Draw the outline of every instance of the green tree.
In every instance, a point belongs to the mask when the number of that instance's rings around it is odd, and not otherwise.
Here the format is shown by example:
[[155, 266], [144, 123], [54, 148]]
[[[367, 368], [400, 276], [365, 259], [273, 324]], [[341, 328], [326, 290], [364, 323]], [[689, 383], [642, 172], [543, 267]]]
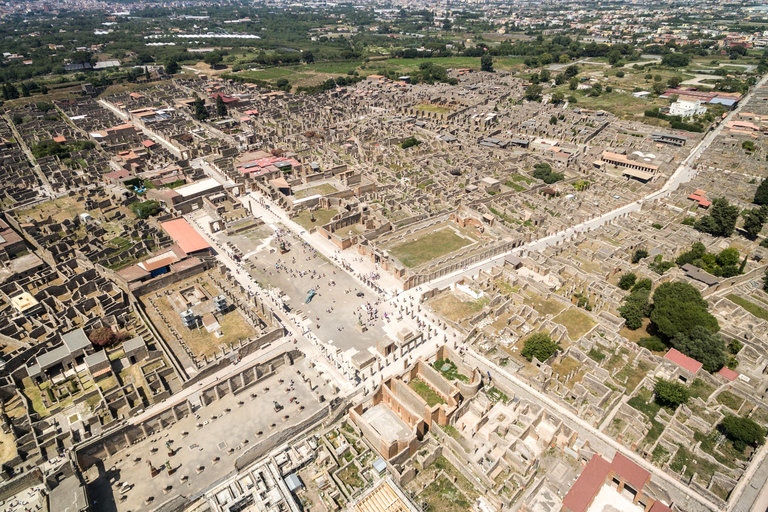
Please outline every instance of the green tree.
[[755, 204], [762, 205], [768, 205], [768, 179], [763, 179], [759, 185], [755, 193], [753, 201]]
[[765, 274], [763, 278], [763, 291], [768, 292], [768, 268], [766, 268]]
[[753, 141], [748, 140], [742, 142], [742, 148], [748, 152], [754, 152], [755, 150], [755, 146]]
[[149, 201], [139, 202], [135, 203], [131, 206], [138, 219], [146, 219], [151, 216], [156, 215], [160, 210], [160, 206], [158, 202], [153, 200], [147, 200]]
[[403, 149], [407, 149], [411, 147], [418, 146], [422, 142], [415, 138], [416, 137], [411, 136], [403, 141], [401, 144], [401, 148]]
[[620, 278], [618, 282], [618, 286], [623, 290], [628, 290], [633, 287], [636, 282], [636, 276], [633, 272], [624, 273]]
[[556, 104], [562, 103], [564, 100], [564, 93], [561, 91], [556, 91], [552, 93], [550, 101], [551, 103]]
[[655, 401], [663, 406], [675, 409], [680, 405], [687, 403], [690, 396], [688, 388], [680, 383], [665, 380], [658, 378], [654, 387]]
[[643, 319], [649, 314], [649, 307], [650, 287], [648, 288], [636, 288], [626, 297], [623, 305], [618, 310], [621, 317], [625, 319], [627, 328], [631, 330], [639, 329], [642, 325]]
[[490, 54], [486, 54], [481, 57], [481, 71], [492, 72], [494, 71], [493, 66], [493, 60]]
[[716, 318], [707, 311], [707, 303], [701, 296], [700, 292], [690, 284], [678, 281], [663, 283], [657, 287], [653, 295], [653, 306], [650, 317], [659, 333], [670, 339], [681, 333], [687, 336], [699, 325], [713, 332], [719, 331], [719, 325]]
[[722, 267], [729, 266], [734, 266], [738, 264], [740, 259], [740, 255], [738, 249], [732, 247], [724, 249], [717, 255], [716, 260], [718, 264]]
[[170, 75], [172, 75], [177, 74], [180, 70], [180, 66], [176, 60], [171, 59], [166, 63], [165, 68], [165, 72]]
[[223, 61], [223, 57], [221, 53], [217, 51], [207, 53], [204, 58], [204, 62], [212, 67], [215, 67]]
[[640, 261], [648, 256], [648, 252], [644, 249], [637, 249], [634, 253], [632, 257], [632, 263], [636, 265]]
[[756, 447], [762, 445], [765, 441], [765, 429], [753, 420], [728, 414], [718, 426], [718, 430], [733, 441], [735, 449], [742, 451], [748, 446]]
[[219, 117], [223, 117], [227, 116], [228, 111], [225, 103], [221, 95], [219, 94], [216, 98], [216, 106], [217, 116]]
[[579, 84], [579, 79], [576, 77], [572, 77], [569, 81], [569, 90], [576, 90]]
[[202, 121], [206, 120], [209, 116], [209, 114], [205, 104], [205, 100], [199, 97], [194, 100], [194, 116], [198, 121]]
[[524, 98], [529, 101], [541, 101], [541, 96], [543, 89], [540, 85], [532, 84], [527, 87], [524, 94]]
[[560, 345], [552, 340], [549, 335], [542, 333], [536, 333], [529, 337], [524, 342], [524, 346], [521, 355], [531, 362], [534, 356], [538, 361], [543, 362], [561, 349]]
[[556, 116], [554, 115], [553, 114], [550, 118], [549, 123], [551, 125], [556, 125], [558, 121]]
[[708, 233], [714, 236], [727, 237], [733, 233], [739, 213], [739, 208], [735, 205], [731, 206], [726, 198], [718, 198], [714, 200], [710, 209], [710, 214], [702, 217], [695, 223], [694, 228], [700, 231]]
[[579, 71], [578, 65], [574, 64], [573, 64], [569, 66], [564, 70], [564, 74], [567, 79], [570, 79], [578, 75]]
[[312, 52], [308, 50], [307, 50], [303, 52], [302, 56], [302, 60], [307, 64], [312, 64], [315, 60], [315, 58]]
[[724, 342], [720, 336], [709, 331], [707, 328], [700, 325], [694, 325], [688, 334], [680, 332], [671, 339], [671, 345], [680, 352], [702, 363], [704, 369], [711, 373], [718, 372], [728, 361], [724, 352], [725, 346]]

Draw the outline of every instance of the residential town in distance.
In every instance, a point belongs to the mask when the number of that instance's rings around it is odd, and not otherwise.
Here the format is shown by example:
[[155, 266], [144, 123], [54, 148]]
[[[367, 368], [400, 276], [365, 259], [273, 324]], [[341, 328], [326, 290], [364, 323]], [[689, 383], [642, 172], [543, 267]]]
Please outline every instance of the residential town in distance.
[[0, 114], [0, 512], [743, 512], [768, 510], [768, 96], [768, 6], [704, 1], [648, 3], [442, 1], [438, 2], [191, 2], [0, 2]]

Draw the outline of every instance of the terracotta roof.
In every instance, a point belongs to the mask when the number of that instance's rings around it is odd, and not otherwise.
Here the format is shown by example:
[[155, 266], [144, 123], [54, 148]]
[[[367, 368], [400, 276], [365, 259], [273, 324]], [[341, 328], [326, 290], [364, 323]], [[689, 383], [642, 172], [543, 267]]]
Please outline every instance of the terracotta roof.
[[188, 254], [211, 248], [209, 243], [190, 226], [188, 222], [183, 218], [179, 218], [174, 220], [163, 223], [161, 226], [179, 245], [182, 250]]
[[667, 352], [667, 354], [663, 357], [677, 364], [692, 373], [696, 373], [703, 365], [699, 362], [685, 355], [673, 348]]
[[145, 140], [141, 142], [143, 146], [149, 148], [155, 145], [155, 142], [154, 142], [150, 140]]
[[720, 375], [724, 377], [730, 381], [734, 381], [739, 375], [739, 373], [726, 367], [724, 367], [717, 373]]
[[643, 488], [650, 478], [650, 473], [620, 453], [616, 453], [612, 462], [611, 463], [611, 470], [621, 477], [626, 482], [639, 491]]
[[569, 491], [563, 500], [563, 505], [573, 512], [585, 512], [594, 498], [601, 488], [610, 469], [611, 464], [596, 453], [587, 465], [584, 470]]
[[654, 503], [649, 511], [650, 512], [672, 512], [672, 509], [660, 501], [658, 500], [654, 502]]
[[163, 258], [159, 260], [150, 262], [143, 262], [144, 269], [150, 272], [157, 269], [168, 266], [175, 262], [173, 258], [167, 257], [169, 258]]
[[117, 274], [128, 282], [136, 281], [144, 278], [150, 275], [148, 272], [137, 265], [132, 265], [118, 271]]
[[58, 137], [54, 137], [53, 140], [58, 143], [62, 143], [66, 142], [66, 137], [62, 136], [56, 136]]

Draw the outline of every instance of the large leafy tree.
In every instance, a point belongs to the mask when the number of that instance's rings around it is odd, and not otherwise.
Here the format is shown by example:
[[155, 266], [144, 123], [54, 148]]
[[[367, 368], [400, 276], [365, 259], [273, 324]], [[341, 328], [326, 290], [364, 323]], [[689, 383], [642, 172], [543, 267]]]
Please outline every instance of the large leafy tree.
[[200, 121], [203, 121], [209, 117], [209, 113], [208, 112], [205, 104], [205, 100], [199, 97], [194, 100], [194, 118]]
[[[644, 286], [638, 287], [637, 284], [643, 283], [644, 285], [646, 280], [640, 280], [635, 286], [630, 294], [625, 298], [625, 302], [618, 310], [621, 317], [625, 319], [627, 328], [631, 330], [639, 329], [642, 325], [643, 318], [648, 315], [650, 291], [650, 286], [646, 287]], [[650, 279], [647, 283], [650, 284]]]
[[548, 359], [561, 348], [559, 344], [551, 339], [550, 336], [544, 333], [537, 333], [532, 335], [524, 341], [524, 347], [520, 354], [529, 361], [532, 361], [533, 357], [542, 362]]
[[663, 379], [658, 379], [654, 387], [655, 401], [661, 405], [667, 407], [676, 408], [680, 405], [686, 403], [691, 396], [687, 387], [677, 382], [668, 381]]
[[216, 106], [217, 116], [220, 117], [224, 117], [226, 116], [228, 112], [227, 107], [221, 95], [216, 96]]
[[743, 216], [744, 218], [744, 227], [747, 237], [754, 240], [760, 232], [764, 224], [768, 218], [768, 204], [764, 204], [760, 208], [756, 208], [746, 211]]
[[765, 440], [765, 430], [753, 420], [728, 414], [717, 427], [723, 434], [734, 442], [734, 447], [742, 451], [749, 445], [756, 447], [763, 444]]
[[491, 56], [492, 55], [486, 54], [481, 57], [481, 70], [483, 71], [492, 72], [494, 71], [493, 66], [493, 60]]
[[720, 336], [711, 332], [704, 327], [695, 325], [688, 334], [678, 333], [671, 341], [672, 346], [682, 353], [702, 363], [705, 370], [711, 373], [719, 371], [725, 364], [727, 359], [724, 353], [725, 346], [724, 342]]
[[649, 317], [659, 332], [668, 338], [673, 338], [679, 334], [689, 335], [696, 326], [701, 326], [712, 332], [719, 331], [719, 325], [716, 318], [707, 311], [707, 303], [696, 288], [685, 282], [667, 282], [660, 285], [653, 294], [653, 308]]
[[768, 205], [768, 179], [762, 180], [755, 193], [753, 201], [756, 204], [761, 205]]
[[731, 206], [726, 198], [718, 198], [714, 200], [710, 209], [710, 214], [703, 217], [695, 223], [694, 228], [700, 231], [708, 233], [714, 236], [727, 237], [733, 233], [739, 213], [739, 209], [736, 205]]

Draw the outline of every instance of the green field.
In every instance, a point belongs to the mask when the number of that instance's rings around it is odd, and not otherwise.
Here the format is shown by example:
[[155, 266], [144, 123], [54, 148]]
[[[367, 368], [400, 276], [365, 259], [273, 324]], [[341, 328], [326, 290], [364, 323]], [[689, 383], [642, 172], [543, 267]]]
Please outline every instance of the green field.
[[750, 313], [756, 317], [764, 320], [768, 320], [768, 310], [736, 295], [730, 294], [725, 297], [729, 300], [740, 306]]
[[472, 243], [472, 241], [461, 237], [455, 233], [452, 229], [443, 229], [423, 236], [417, 239], [400, 244], [394, 247], [389, 250], [390, 255], [396, 258], [407, 267], [412, 268], [459, 249]]
[[451, 109], [430, 104], [420, 104], [415, 107], [418, 110], [429, 112], [433, 112], [442, 114], [449, 113]]

